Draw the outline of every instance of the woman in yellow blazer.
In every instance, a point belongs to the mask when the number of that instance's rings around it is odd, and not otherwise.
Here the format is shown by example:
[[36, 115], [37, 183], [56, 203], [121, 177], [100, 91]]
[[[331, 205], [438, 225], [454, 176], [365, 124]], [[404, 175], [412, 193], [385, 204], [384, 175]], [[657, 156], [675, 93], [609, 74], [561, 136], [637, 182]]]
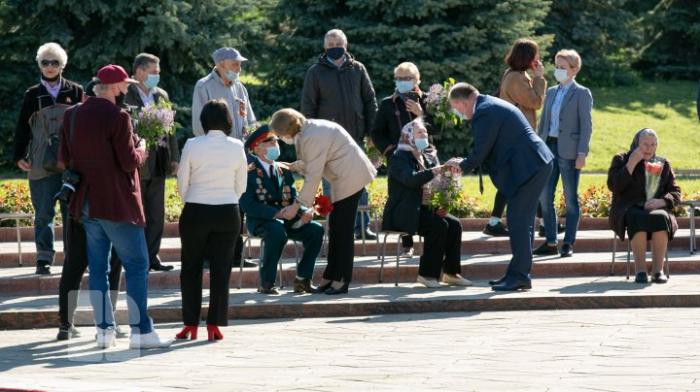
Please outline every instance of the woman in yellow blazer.
[[[537, 120], [536, 111], [542, 107], [544, 100], [547, 84], [544, 78], [544, 68], [539, 55], [539, 47], [534, 41], [527, 39], [517, 39], [505, 57], [505, 63], [509, 66], [502, 78], [498, 93], [498, 97], [518, 107], [525, 117], [533, 130], [536, 130]], [[484, 234], [496, 236], [508, 236], [507, 232], [500, 220], [506, 207], [506, 199], [501, 193], [497, 191], [490, 220], [484, 229]], [[532, 72], [533, 78], [528, 74], [528, 70]]]
[[331, 183], [331, 198], [333, 209], [328, 218], [328, 232], [329, 238], [327, 266], [323, 276], [324, 280], [318, 289], [329, 295], [347, 293], [352, 276], [354, 253], [354, 224], [360, 196], [365, 186], [372, 182], [376, 174], [375, 168], [362, 150], [344, 128], [335, 122], [316, 119], [307, 119], [296, 110], [288, 108], [280, 110], [273, 114], [269, 127], [286, 143], [295, 146], [297, 158], [304, 163], [301, 173], [305, 179], [296, 202], [282, 210], [281, 214], [284, 219], [290, 219], [295, 216], [301, 205], [308, 207], [312, 206], [322, 178]]

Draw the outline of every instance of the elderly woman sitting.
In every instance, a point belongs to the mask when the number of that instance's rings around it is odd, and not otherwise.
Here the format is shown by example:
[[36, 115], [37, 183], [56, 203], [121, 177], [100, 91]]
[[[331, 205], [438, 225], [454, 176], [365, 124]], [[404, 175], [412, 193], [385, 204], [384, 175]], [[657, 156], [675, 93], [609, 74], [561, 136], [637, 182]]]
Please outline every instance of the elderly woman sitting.
[[471, 282], [460, 275], [461, 266], [460, 259], [462, 226], [459, 220], [442, 209], [433, 209], [428, 205], [431, 198], [429, 185], [432, 179], [448, 168], [440, 166], [435, 148], [429, 145], [427, 128], [421, 119], [417, 118], [404, 126], [396, 150], [391, 156], [388, 163], [388, 199], [384, 210], [382, 226], [384, 230], [402, 231], [412, 235], [416, 233], [425, 237], [424, 250], [420, 260], [418, 282], [428, 288], [440, 287], [439, 278], [443, 270], [442, 282], [452, 285], [471, 286]]
[[645, 261], [646, 241], [652, 240], [652, 282], [665, 283], [667, 279], [663, 272], [663, 266], [667, 245], [678, 228], [676, 220], [671, 211], [680, 201], [680, 187], [676, 184], [674, 174], [669, 161], [655, 154], [658, 144], [658, 138], [654, 130], [646, 128], [639, 131], [635, 136], [629, 152], [616, 155], [613, 159], [608, 174], [608, 186], [613, 195], [609, 220], [610, 226], [620, 238], [624, 240], [625, 228], [630, 239], [635, 261], [636, 283], [649, 283]]

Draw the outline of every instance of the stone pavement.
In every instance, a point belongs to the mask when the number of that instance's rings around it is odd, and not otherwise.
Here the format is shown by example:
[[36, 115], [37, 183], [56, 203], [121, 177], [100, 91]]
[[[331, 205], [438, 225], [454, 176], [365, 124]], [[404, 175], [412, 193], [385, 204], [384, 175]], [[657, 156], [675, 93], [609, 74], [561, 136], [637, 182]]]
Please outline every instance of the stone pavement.
[[[81, 328], [83, 337], [72, 341], [70, 346], [54, 341], [55, 329], [0, 331], [0, 387], [30, 388], [54, 391], [251, 391], [548, 391], [700, 391], [700, 308], [680, 309], [654, 309], [492, 312], [488, 313], [433, 313], [344, 318], [235, 320], [223, 330], [225, 341], [211, 344], [203, 340], [179, 342], [170, 350], [135, 351], [127, 349], [127, 339], [120, 339], [115, 348], [104, 351], [93, 349], [92, 328]], [[163, 336], [173, 336], [180, 325], [170, 324], [157, 326]]]

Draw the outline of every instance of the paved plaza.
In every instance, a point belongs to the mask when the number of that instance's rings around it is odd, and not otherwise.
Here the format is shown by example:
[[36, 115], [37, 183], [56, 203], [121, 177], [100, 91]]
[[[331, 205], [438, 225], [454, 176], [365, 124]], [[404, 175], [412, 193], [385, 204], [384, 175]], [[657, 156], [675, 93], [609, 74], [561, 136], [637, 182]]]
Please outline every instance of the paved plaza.
[[[102, 351], [94, 348], [91, 327], [81, 327], [82, 336], [68, 345], [54, 341], [56, 329], [0, 331], [0, 388], [18, 388], [57, 391], [334, 391], [661, 391], [700, 391], [700, 309], [695, 308], [635, 309], [406, 314], [364, 317], [249, 320], [235, 320], [223, 330], [226, 339], [217, 343], [206, 342], [206, 331], [200, 328], [200, 340], [177, 342], [171, 350], [128, 350], [128, 339], [119, 339], [116, 348]], [[157, 329], [165, 336], [174, 336], [180, 324], [160, 324]]]

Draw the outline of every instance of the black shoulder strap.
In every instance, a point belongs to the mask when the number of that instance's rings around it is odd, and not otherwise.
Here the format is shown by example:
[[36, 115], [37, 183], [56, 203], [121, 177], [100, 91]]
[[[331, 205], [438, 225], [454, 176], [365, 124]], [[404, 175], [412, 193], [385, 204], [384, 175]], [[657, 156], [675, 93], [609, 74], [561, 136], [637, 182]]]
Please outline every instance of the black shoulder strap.
[[70, 143], [73, 141], [75, 129], [75, 118], [77, 110], [80, 107], [81, 103], [77, 103], [71, 111], [70, 115], [69, 136], [68, 143]]

